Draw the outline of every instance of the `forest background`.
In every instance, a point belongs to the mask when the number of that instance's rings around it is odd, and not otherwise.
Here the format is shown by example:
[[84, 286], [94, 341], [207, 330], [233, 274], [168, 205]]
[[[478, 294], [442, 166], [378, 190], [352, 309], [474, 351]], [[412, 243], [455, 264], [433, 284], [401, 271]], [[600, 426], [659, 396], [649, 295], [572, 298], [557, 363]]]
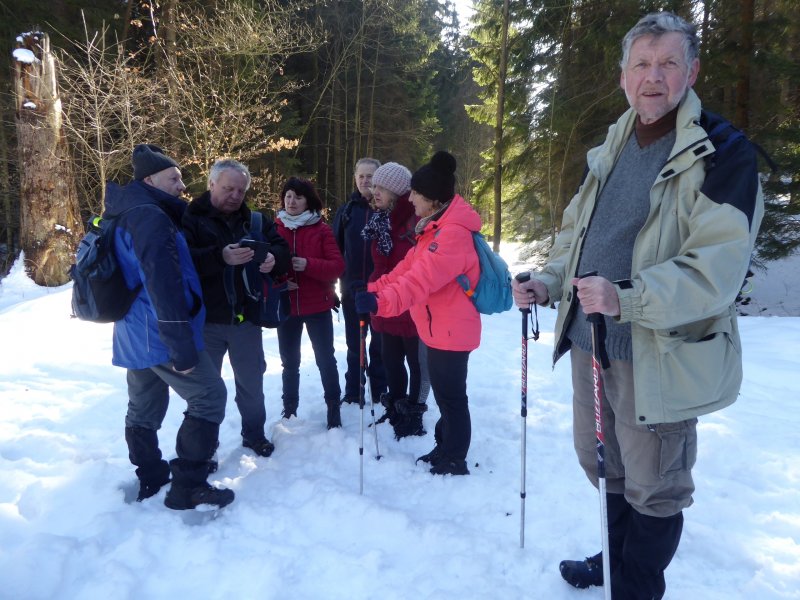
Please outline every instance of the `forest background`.
[[281, 184], [292, 174], [313, 179], [331, 211], [349, 198], [355, 161], [364, 155], [399, 162], [415, 170], [437, 149], [449, 149], [458, 159], [458, 189], [482, 214], [485, 232], [498, 244], [501, 238], [526, 242], [551, 240], [584, 170], [586, 150], [602, 142], [608, 126], [628, 107], [618, 84], [620, 40], [641, 15], [654, 10], [669, 9], [696, 23], [701, 40], [701, 72], [695, 87], [706, 108], [725, 116], [765, 150], [778, 166], [761, 165], [768, 210], [757, 247], [756, 265], [793, 252], [800, 243], [800, 196], [800, 21], [796, 17], [796, 0], [557, 0], [475, 0], [469, 23], [460, 23], [453, 1], [431, 0], [0, 0], [0, 123], [0, 277], [24, 249], [28, 273], [39, 285], [63, 285], [86, 219], [102, 210], [104, 181], [128, 182], [132, 147], [143, 142], [159, 144], [181, 164], [191, 196], [203, 192], [211, 163], [224, 156], [247, 162], [255, 178], [248, 202], [259, 209], [276, 210]]

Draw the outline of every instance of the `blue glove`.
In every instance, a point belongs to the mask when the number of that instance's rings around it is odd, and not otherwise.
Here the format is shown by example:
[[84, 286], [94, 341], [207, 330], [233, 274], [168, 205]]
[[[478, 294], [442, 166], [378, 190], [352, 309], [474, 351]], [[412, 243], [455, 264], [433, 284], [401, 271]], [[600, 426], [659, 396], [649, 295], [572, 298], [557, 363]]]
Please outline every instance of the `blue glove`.
[[377, 299], [377, 295], [371, 292], [363, 291], [358, 291], [355, 296], [355, 306], [358, 314], [368, 314], [377, 312], [378, 306]]
[[366, 290], [366, 285], [363, 280], [353, 280], [349, 286], [349, 290], [350, 294], [355, 295], [359, 292]]

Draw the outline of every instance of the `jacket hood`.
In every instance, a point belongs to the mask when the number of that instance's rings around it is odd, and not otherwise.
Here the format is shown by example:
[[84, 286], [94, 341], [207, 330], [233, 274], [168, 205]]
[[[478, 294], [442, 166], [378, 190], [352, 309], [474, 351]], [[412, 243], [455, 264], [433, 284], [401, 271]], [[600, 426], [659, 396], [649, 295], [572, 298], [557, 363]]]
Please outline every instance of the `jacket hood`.
[[105, 213], [108, 218], [114, 217], [130, 208], [146, 204], [153, 204], [158, 206], [168, 214], [174, 221], [179, 222], [187, 206], [186, 202], [182, 199], [162, 191], [141, 181], [135, 180], [125, 186], [121, 186], [113, 182], [107, 182], [105, 200]]
[[479, 214], [458, 194], [456, 194], [445, 211], [439, 218], [429, 223], [425, 226], [425, 230], [433, 228], [437, 228], [447, 223], [460, 225], [473, 233], [480, 231], [481, 225], [481, 219]]

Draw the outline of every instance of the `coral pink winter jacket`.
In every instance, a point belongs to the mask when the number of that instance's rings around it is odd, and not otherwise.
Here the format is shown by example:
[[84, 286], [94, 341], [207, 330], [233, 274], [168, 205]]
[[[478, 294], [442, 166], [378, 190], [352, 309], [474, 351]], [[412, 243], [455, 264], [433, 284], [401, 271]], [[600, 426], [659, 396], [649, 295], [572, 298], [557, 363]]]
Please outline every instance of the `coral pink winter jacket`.
[[479, 313], [456, 280], [457, 275], [466, 274], [471, 282], [476, 282], [480, 273], [479, 264], [472, 238], [472, 232], [480, 231], [481, 218], [461, 196], [456, 195], [439, 219], [428, 223], [417, 239], [416, 245], [391, 272], [368, 285], [368, 290], [376, 293], [378, 300], [377, 316], [396, 316], [409, 309], [420, 337], [427, 346], [441, 350], [458, 351], [472, 351], [480, 345], [481, 322]]

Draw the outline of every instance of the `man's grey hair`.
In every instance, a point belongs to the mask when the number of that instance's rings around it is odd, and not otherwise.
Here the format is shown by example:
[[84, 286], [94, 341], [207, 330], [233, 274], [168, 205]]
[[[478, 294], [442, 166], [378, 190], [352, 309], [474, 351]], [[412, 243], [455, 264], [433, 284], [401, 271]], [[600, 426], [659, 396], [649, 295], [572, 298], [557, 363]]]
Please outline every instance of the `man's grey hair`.
[[381, 166], [381, 162], [375, 158], [365, 157], [358, 160], [355, 165], [354, 170], [354, 174], [358, 170], [359, 166], [366, 164], [373, 165], [376, 169]]
[[673, 13], [664, 11], [664, 12], [651, 13], [641, 18], [635, 26], [627, 33], [622, 42], [622, 58], [620, 62], [620, 68], [625, 69], [629, 59], [630, 50], [634, 42], [641, 37], [649, 35], [659, 37], [665, 34], [676, 32], [683, 35], [683, 47], [687, 68], [698, 57], [699, 47], [699, 41], [696, 31], [696, 27]]
[[229, 169], [234, 170], [244, 175], [247, 181], [246, 188], [248, 191], [251, 184], [251, 175], [247, 166], [240, 162], [232, 159], [220, 159], [213, 164], [210, 170], [208, 178], [208, 188], [212, 182], [216, 182], [222, 172]]

